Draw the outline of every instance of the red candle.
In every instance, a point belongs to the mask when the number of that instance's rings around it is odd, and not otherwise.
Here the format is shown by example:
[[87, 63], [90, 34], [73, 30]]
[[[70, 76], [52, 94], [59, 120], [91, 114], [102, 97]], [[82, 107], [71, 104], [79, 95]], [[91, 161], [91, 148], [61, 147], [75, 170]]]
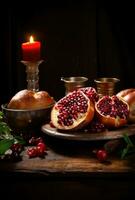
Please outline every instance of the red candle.
[[33, 37], [31, 35], [30, 40], [31, 41], [24, 43], [22, 43], [22, 56], [24, 61], [30, 61], [32, 62], [40, 60], [40, 53], [41, 43], [38, 41], [34, 41]]

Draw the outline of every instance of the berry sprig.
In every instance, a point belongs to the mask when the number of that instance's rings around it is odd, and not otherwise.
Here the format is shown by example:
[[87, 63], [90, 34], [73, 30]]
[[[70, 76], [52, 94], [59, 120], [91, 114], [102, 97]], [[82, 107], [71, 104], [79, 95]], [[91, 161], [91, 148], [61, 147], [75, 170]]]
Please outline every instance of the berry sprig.
[[31, 148], [30, 146], [27, 150], [27, 155], [30, 157], [28, 158], [41, 157], [43, 158], [46, 154], [47, 148], [45, 142], [44, 142], [42, 137], [37, 137], [39, 138], [33, 137], [29, 140], [29, 145], [33, 146]]
[[126, 157], [134, 153], [135, 153], [135, 145], [134, 143], [128, 135], [129, 134], [124, 133], [123, 136], [123, 140], [117, 139], [111, 140], [106, 142], [103, 147], [99, 149], [93, 150], [93, 152], [96, 156], [96, 157], [100, 162], [104, 162], [108, 161], [110, 154], [115, 154], [113, 153], [117, 154], [116, 153], [120, 156], [120, 159], [123, 159], [128, 158]]
[[12, 160], [16, 161], [21, 159], [21, 156], [20, 156], [22, 149], [23, 151], [23, 146], [25, 143], [25, 142], [22, 137], [15, 135], [13, 133], [11, 129], [8, 125], [4, 120], [4, 116], [3, 112], [0, 111], [0, 159], [3, 160]]

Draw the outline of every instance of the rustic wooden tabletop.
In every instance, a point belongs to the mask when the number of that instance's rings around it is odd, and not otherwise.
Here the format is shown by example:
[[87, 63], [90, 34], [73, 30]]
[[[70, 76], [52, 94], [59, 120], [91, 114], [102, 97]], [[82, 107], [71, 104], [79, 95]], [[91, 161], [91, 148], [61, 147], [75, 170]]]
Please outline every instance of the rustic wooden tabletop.
[[[25, 147], [25, 149], [22, 153], [22, 160], [17, 162], [5, 161], [0, 161], [0, 171], [11, 172], [20, 172], [30, 173], [48, 176], [58, 175], [59, 176], [81, 176], [79, 177], [85, 176], [87, 177], [93, 174], [104, 174], [105, 177], [108, 174], [123, 174], [123, 173], [127, 174], [132, 173], [132, 177], [135, 172], [135, 154], [128, 155], [126, 158], [122, 159], [119, 153], [114, 151], [113, 153], [109, 154], [107, 160], [104, 162], [100, 162], [97, 158], [96, 154], [92, 152], [103, 148], [105, 144], [110, 141], [80, 141], [74, 141], [66, 140], [55, 138], [45, 135], [45, 140], [47, 147], [47, 152], [44, 158], [37, 157], [35, 158], [30, 158], [27, 154], [27, 149], [30, 147]], [[112, 140], [115, 142], [118, 140]]]
[[93, 152], [93, 150], [102, 148], [107, 141], [81, 141], [74, 141], [66, 140], [55, 138], [46, 135], [44, 137], [47, 147], [47, 153], [44, 158], [29, 158], [27, 154], [27, 146], [22, 153], [22, 160], [17, 162], [4, 161], [0, 161], [0, 186], [2, 195], [6, 195], [7, 199], [12, 196], [17, 197], [25, 199], [28, 195], [29, 199], [33, 199], [43, 198], [48, 200], [55, 199], [63, 200], [76, 199], [91, 199], [89, 198], [98, 199], [103, 196], [104, 200], [124, 199], [128, 199], [131, 197], [135, 197], [134, 191], [135, 181], [135, 154], [130, 154], [126, 159], [121, 159], [119, 154], [114, 153], [109, 155], [106, 162], [100, 162], [97, 158]]

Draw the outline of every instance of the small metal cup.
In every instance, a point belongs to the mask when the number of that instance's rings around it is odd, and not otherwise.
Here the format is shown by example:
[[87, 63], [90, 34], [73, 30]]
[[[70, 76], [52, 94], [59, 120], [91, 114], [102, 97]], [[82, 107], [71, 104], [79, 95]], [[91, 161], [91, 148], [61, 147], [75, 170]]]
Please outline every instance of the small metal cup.
[[94, 80], [94, 81], [96, 84], [98, 94], [102, 97], [103, 96], [107, 95], [111, 96], [115, 94], [115, 87], [116, 83], [120, 81], [119, 79], [115, 78], [110, 78], [102, 77], [104, 78], [99, 78]]
[[87, 77], [83, 77], [78, 76], [74, 77], [61, 77], [61, 81], [63, 81], [65, 86], [66, 92], [65, 90], [65, 94], [69, 94], [68, 93], [73, 91], [82, 87], [85, 87], [86, 81], [88, 81], [88, 78]]

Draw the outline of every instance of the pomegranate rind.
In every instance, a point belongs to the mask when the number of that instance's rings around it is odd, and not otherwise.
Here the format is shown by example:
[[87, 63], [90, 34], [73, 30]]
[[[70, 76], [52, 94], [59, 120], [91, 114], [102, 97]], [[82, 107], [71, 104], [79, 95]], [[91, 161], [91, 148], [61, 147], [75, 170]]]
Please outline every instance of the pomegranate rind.
[[135, 88], [127, 88], [129, 89], [125, 89], [120, 91], [115, 95], [121, 98], [122, 97], [128, 96], [126, 95], [133, 93], [131, 92], [135, 92]]
[[122, 99], [128, 103], [129, 107], [129, 116], [128, 121], [132, 123], [135, 123], [135, 88], [128, 88], [130, 89], [125, 89], [121, 91], [118, 93], [117, 92], [117, 96], [122, 98]]
[[105, 116], [101, 115], [98, 111], [97, 113], [97, 116], [100, 122], [104, 124], [105, 126], [109, 128], [114, 128], [112, 127], [116, 128], [124, 126], [126, 123], [127, 125], [127, 120], [126, 119], [122, 119], [118, 117], [114, 118], [113, 118], [109, 116]]
[[[123, 126], [127, 124], [128, 120], [129, 115], [127, 118], [121, 118], [118, 116], [115, 118], [108, 115], [106, 116], [102, 114], [101, 113], [97, 107], [98, 104], [100, 100], [101, 100], [105, 97], [102, 97], [95, 105], [95, 109], [96, 115], [99, 121], [105, 125], [105, 127], [110, 128], [118, 128]], [[120, 97], [117, 98], [123, 102], [123, 103], [127, 105], [127, 109], [129, 112], [129, 106], [127, 102], [125, 101]]]
[[90, 100], [83, 92], [80, 91], [80, 93], [82, 93], [82, 94], [87, 100], [88, 105], [87, 110], [86, 112], [82, 114], [82, 112], [78, 117], [78, 118], [74, 120], [73, 124], [68, 126], [59, 124], [58, 121], [59, 110], [58, 107], [59, 101], [55, 104], [51, 111], [51, 120], [53, 124], [55, 127], [56, 128], [62, 130], [77, 130], [82, 128], [89, 124], [92, 120], [94, 116], [95, 110], [93, 102], [91, 101]]
[[128, 121], [132, 123], [135, 123], [135, 103], [134, 103], [130, 105], [129, 106], [129, 110], [130, 108], [129, 115], [129, 120]]

